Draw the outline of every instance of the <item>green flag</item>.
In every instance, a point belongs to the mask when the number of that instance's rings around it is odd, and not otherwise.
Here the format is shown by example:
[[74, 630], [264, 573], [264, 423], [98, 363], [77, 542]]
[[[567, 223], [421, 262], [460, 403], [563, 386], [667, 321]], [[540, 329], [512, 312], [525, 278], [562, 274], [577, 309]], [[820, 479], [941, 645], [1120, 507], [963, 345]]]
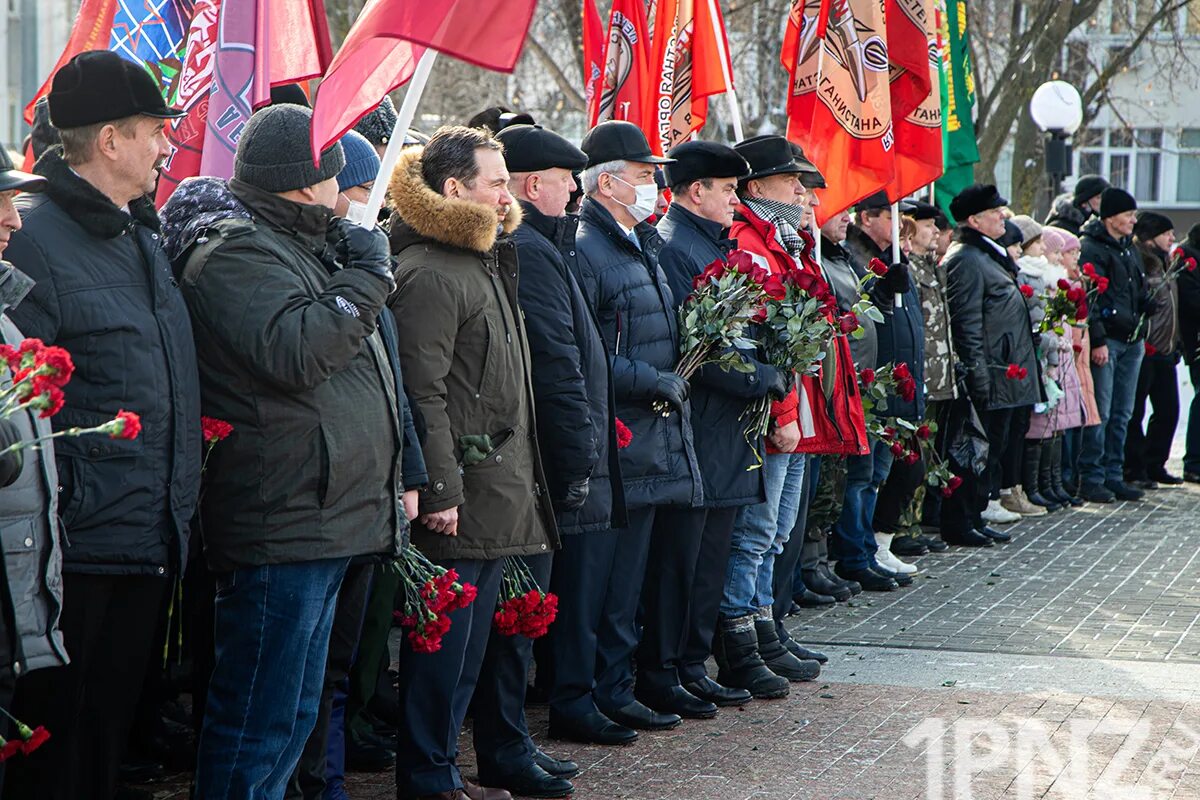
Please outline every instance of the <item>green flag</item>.
[[944, 0], [946, 8], [941, 17], [941, 38], [942, 47], [941, 70], [944, 175], [936, 182], [936, 201], [949, 215], [949, 205], [954, 196], [974, 182], [973, 165], [980, 160], [973, 117], [975, 102], [975, 84], [968, 41], [966, 0]]

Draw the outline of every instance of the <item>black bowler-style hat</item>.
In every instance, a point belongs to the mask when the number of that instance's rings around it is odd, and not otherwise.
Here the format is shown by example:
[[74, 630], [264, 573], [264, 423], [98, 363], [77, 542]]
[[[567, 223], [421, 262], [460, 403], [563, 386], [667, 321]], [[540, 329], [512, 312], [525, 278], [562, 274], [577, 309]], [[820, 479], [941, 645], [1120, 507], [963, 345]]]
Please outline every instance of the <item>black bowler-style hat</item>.
[[716, 142], [696, 140], [680, 143], [668, 153], [676, 161], [664, 168], [667, 186], [675, 186], [709, 178], [742, 178], [749, 173], [749, 163], [731, 147]]
[[587, 155], [563, 137], [538, 125], [518, 124], [502, 128], [496, 135], [496, 139], [503, 144], [505, 161], [509, 172], [516, 173], [536, 172], [553, 168], [564, 168], [574, 172], [586, 168]]
[[[889, 200], [885, 191], [879, 191], [861, 200], [855, 204], [854, 209], [857, 212], [868, 210], [890, 210], [893, 203]], [[911, 201], [901, 199], [898, 203], [898, 210], [903, 214], [907, 214], [911, 215], [917, 208], [916, 204]]]
[[17, 190], [27, 192], [41, 192], [45, 187], [47, 182], [45, 178], [17, 170], [6, 149], [0, 146], [0, 192], [4, 192]]
[[749, 162], [752, 171], [744, 180], [750, 180], [778, 174], [794, 174], [806, 172], [806, 168], [797, 162], [792, 145], [783, 135], [765, 134], [746, 139], [734, 145], [734, 150]]
[[672, 163], [673, 159], [656, 156], [652, 153], [644, 133], [635, 125], [626, 121], [611, 120], [600, 123], [586, 134], [581, 144], [581, 148], [588, 157], [588, 167], [612, 161], [627, 161], [639, 163], [662, 164]]
[[184, 117], [186, 112], [168, 107], [158, 84], [147, 70], [112, 51], [93, 50], [80, 53], [74, 57], [55, 74], [48, 98], [51, 123], [58, 129], [77, 128], [141, 115], [165, 119]]

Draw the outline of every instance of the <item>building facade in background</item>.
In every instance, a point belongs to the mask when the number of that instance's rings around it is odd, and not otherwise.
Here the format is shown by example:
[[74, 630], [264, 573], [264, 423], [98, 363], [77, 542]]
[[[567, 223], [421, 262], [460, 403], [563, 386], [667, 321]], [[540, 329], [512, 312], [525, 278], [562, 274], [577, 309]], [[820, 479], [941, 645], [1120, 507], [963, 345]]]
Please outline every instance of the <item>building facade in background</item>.
[[49, 73], [65, 46], [80, 0], [0, 0], [0, 40], [5, 48], [0, 60], [0, 145], [16, 150], [29, 130], [22, 117], [24, 107]]

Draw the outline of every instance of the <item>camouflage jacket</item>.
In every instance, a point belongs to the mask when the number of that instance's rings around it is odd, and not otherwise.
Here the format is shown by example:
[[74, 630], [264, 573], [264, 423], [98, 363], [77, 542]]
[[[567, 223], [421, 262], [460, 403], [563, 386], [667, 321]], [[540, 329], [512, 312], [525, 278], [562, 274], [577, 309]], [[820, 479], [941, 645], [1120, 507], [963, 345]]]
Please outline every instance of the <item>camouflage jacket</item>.
[[956, 395], [950, 319], [946, 293], [947, 278], [944, 268], [930, 256], [910, 256], [910, 271], [919, 291], [924, 322], [925, 344], [925, 379], [927, 400], [933, 401], [954, 399]]

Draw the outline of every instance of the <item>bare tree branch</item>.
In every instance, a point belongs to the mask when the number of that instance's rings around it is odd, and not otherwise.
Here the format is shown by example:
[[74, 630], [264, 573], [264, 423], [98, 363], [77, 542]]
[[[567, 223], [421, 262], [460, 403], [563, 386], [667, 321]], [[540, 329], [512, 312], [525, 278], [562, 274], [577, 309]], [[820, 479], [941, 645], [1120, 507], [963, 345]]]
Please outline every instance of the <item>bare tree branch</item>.
[[580, 111], [586, 111], [586, 100], [558, 65], [553, 57], [534, 36], [530, 35], [525, 42], [539, 59], [571, 106]]

